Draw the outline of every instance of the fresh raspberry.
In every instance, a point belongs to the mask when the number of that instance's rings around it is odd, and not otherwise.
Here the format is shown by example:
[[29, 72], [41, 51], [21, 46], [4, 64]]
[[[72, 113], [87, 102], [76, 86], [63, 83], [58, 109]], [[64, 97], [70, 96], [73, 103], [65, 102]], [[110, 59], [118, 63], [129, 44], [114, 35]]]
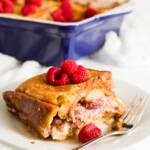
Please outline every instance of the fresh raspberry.
[[14, 4], [18, 1], [16, 0], [11, 0], [13, 3]]
[[64, 85], [69, 83], [69, 79], [67, 74], [66, 73], [62, 73], [61, 70], [56, 67], [53, 67], [48, 70], [46, 78], [49, 84], [56, 86], [57, 85]]
[[72, 21], [74, 16], [72, 7], [70, 1], [71, 0], [62, 0], [62, 3], [61, 8], [66, 21]]
[[70, 76], [74, 73], [76, 72], [74, 71], [76, 71], [78, 67], [75, 61], [70, 59], [67, 60], [66, 59], [62, 65], [61, 64], [61, 69]]
[[83, 143], [87, 142], [93, 139], [102, 135], [102, 133], [101, 129], [95, 126], [95, 125], [91, 123], [89, 124], [88, 124], [82, 128], [78, 136], [79, 141]]
[[61, 85], [65, 85], [70, 83], [68, 75], [66, 73], [62, 73], [60, 77], [58, 77], [60, 78], [55, 80], [55, 84], [53, 85], [59, 85], [57, 86]]
[[38, 8], [34, 5], [32, 4], [28, 4], [24, 6], [22, 10], [22, 14], [25, 16], [27, 16], [35, 13], [36, 12], [36, 8]]
[[57, 67], [53, 67], [48, 70], [46, 78], [48, 82], [49, 83], [53, 85], [54, 84], [56, 75], [60, 75], [60, 71]]
[[88, 80], [88, 74], [86, 68], [85, 68], [82, 66], [78, 66], [77, 70], [76, 71], [71, 77], [72, 84], [73, 83], [75, 84], [83, 82]]
[[0, 12], [1, 14], [4, 10], [3, 9], [3, 5], [1, 1], [0, 4]]
[[39, 7], [42, 5], [42, 0], [25, 0], [25, 4], [32, 4]]
[[55, 11], [51, 13], [51, 15], [55, 21], [65, 22], [65, 18], [63, 14], [61, 9], [59, 9], [55, 10]]
[[2, 0], [3, 10], [4, 13], [13, 13], [13, 4], [11, 0]]
[[85, 15], [86, 15], [87, 18], [91, 17], [97, 14], [97, 13], [96, 9], [92, 8], [88, 8]]

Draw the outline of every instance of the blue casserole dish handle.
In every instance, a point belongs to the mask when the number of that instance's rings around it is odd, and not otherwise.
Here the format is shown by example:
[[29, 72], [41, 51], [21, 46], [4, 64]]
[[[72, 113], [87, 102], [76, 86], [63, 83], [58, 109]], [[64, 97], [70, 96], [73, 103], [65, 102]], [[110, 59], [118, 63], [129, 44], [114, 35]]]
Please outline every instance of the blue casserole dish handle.
[[67, 52], [67, 58], [72, 58], [77, 59], [81, 57], [90, 55], [101, 49], [105, 41], [105, 36], [107, 32], [112, 31], [116, 32], [119, 36], [120, 27], [122, 23], [124, 15], [128, 14], [130, 12], [128, 12], [124, 13], [118, 14], [106, 16], [100, 18], [96, 18], [96, 19], [85, 24], [82, 24], [77, 26], [74, 33], [70, 39], [69, 38], [70, 42], [69, 48], [66, 49], [70, 50]]

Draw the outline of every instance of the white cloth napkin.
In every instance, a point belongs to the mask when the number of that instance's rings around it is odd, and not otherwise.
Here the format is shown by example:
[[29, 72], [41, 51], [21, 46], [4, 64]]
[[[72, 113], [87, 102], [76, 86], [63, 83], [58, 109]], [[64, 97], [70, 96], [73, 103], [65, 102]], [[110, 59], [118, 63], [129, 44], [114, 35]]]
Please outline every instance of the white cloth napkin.
[[149, 17], [150, 11], [149, 7], [150, 5], [150, 1], [144, 0], [140, 1], [136, 0], [134, 3], [133, 8], [133, 12], [129, 15], [126, 16], [121, 29], [120, 36], [119, 38], [116, 33], [112, 32], [108, 33], [106, 37], [106, 41], [102, 49], [95, 54], [91, 58], [99, 62], [104, 64], [113, 65], [121, 67], [137, 67], [150, 66], [150, 15]]
[[34, 61], [27, 61], [23, 63], [20, 62], [14, 58], [13, 57], [2, 54], [0, 54], [0, 89], [3, 89], [10, 84], [14, 84], [17, 83], [17, 84], [28, 78], [29, 78], [35, 75], [46, 71], [48, 68], [44, 66], [41, 66], [38, 62]]

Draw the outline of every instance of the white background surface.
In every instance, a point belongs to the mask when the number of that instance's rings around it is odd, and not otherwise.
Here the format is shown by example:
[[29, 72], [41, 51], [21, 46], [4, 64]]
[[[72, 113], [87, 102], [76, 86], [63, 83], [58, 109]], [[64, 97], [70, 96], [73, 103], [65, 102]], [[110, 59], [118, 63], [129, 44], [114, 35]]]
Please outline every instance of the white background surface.
[[126, 17], [121, 29], [120, 37], [119, 37], [114, 33], [109, 33], [106, 37], [106, 42], [104, 46], [101, 51], [96, 54], [93, 58], [97, 60], [102, 63], [104, 63], [110, 65], [114, 64], [113, 65], [121, 67], [131, 67], [129, 68], [148, 66], [150, 65], [150, 14], [150, 10], [149, 5], [150, 7], [150, 1], [148, 0], [132, 0], [133, 2], [133, 13], [127, 16]]
[[[117, 37], [114, 33], [109, 33], [107, 36], [106, 42], [101, 52], [91, 58], [87, 59], [83, 59], [78, 62], [89, 67], [100, 69], [108, 69], [113, 71], [114, 78], [124, 80], [132, 83], [144, 89], [150, 93], [150, 0], [134, 0], [135, 2], [134, 11], [131, 15], [127, 16], [121, 30], [121, 38]], [[8, 82], [13, 84], [20, 82], [30, 77], [46, 70], [46, 68], [41, 66], [37, 63], [33, 61], [29, 61], [24, 63], [23, 64], [12, 58], [0, 54], [0, 90], [6, 87]], [[141, 150], [141, 149], [145, 150], [150, 149], [150, 137], [147, 138], [134, 145], [125, 148], [125, 150]], [[6, 147], [0, 146], [0, 150], [6, 150]], [[99, 62], [99, 64], [91, 61], [93, 59]], [[102, 64], [108, 64], [106, 66]], [[113, 42], [113, 46], [112, 44], [111, 40]]]

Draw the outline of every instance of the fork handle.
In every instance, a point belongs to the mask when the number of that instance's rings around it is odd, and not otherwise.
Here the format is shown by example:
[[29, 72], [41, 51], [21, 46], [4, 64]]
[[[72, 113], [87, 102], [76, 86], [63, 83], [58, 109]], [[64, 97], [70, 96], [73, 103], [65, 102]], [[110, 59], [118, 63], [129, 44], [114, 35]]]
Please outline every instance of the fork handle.
[[103, 140], [104, 140], [104, 139], [117, 134], [115, 131], [110, 133], [109, 133], [102, 136], [101, 136], [89, 141], [89, 142], [86, 143], [81, 145], [82, 146], [79, 146], [72, 150], [81, 150], [85, 148], [87, 148], [91, 145], [92, 145], [97, 142], [99, 142]]

